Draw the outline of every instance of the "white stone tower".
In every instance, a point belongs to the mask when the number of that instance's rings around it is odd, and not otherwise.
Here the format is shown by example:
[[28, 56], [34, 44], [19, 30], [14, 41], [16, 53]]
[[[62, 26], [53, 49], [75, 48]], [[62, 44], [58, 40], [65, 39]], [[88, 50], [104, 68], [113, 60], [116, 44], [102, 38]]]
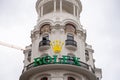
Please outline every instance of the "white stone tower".
[[93, 59], [93, 53], [94, 51], [91, 46], [86, 43], [86, 32], [82, 27], [81, 23], [80, 22], [80, 14], [82, 10], [82, 6], [80, 0], [38, 0], [36, 3], [36, 10], [38, 14], [38, 18], [36, 26], [35, 25], [34, 30], [31, 31], [31, 39], [32, 43], [31, 45], [26, 47], [24, 51], [25, 58], [24, 63], [24, 67], [22, 75], [20, 76], [20, 80], [101, 80], [102, 75], [101, 70], [101, 69], [96, 68], [94, 63], [96, 59]]

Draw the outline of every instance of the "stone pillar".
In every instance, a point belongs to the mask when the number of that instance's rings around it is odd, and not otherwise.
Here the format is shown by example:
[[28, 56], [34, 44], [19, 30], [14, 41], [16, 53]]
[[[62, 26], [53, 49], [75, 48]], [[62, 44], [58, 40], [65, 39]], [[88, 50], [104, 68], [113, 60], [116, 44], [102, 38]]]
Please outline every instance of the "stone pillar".
[[56, 0], [54, 0], [54, 12], [56, 12]]
[[73, 3], [73, 11], [74, 17], [76, 13], [75, 12], [75, 5]]
[[60, 0], [60, 12], [62, 12], [62, 0]]
[[78, 7], [77, 10], [77, 17], [79, 17], [78, 11]]
[[43, 6], [41, 6], [41, 16], [43, 16]]

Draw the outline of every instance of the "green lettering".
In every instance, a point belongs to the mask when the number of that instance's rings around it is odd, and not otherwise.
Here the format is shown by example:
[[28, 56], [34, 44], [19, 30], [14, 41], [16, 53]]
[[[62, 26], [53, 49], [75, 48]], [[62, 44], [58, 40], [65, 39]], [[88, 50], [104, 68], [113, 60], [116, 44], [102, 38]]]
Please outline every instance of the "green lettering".
[[43, 57], [43, 63], [45, 64], [49, 64], [53, 61], [52, 60], [51, 56], [47, 56]]
[[68, 60], [68, 64], [72, 64], [73, 65], [74, 64], [73, 57], [69, 56]]
[[53, 55], [54, 62], [52, 63], [56, 64], [57, 62], [57, 55]]
[[40, 57], [39, 58], [35, 58], [34, 61], [34, 66], [37, 66], [42, 64], [42, 61]]
[[73, 57], [74, 65], [76, 65], [80, 66], [80, 62], [79, 59], [81, 58]]
[[63, 56], [65, 55], [61, 56], [64, 58], [62, 60], [64, 61], [61, 63], [65, 64], [68, 64], [68, 60], [70, 59], [70, 56]]
[[80, 58], [67, 56], [63, 55], [61, 59], [60, 57], [58, 62], [57, 63], [58, 56], [57, 55], [53, 55], [53, 60], [51, 56], [46, 56], [41, 58], [39, 57], [34, 59], [34, 63], [33, 61], [34, 67], [37, 66], [45, 64], [70, 64], [80, 66]]

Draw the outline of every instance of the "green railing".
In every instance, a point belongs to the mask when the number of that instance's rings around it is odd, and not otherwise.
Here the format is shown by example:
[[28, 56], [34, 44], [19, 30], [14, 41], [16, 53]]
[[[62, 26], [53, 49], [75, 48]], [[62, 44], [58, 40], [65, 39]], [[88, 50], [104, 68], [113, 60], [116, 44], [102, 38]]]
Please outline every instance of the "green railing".
[[[81, 61], [79, 61], [80, 65], [79, 67], [81, 67], [91, 71], [93, 73], [95, 73], [94, 69], [89, 65]], [[32, 63], [26, 66], [26, 70], [28, 70], [32, 68], [37, 67], [37, 66], [34, 66], [34, 63]], [[73, 60], [68, 60], [70, 66], [71, 65], [77, 66], [78, 65], [74, 65], [72, 61]], [[62, 66], [62, 63], [49, 63], [52, 64], [61, 64]], [[41, 64], [43, 65], [39, 65], [39, 66], [46, 65], [50, 65], [48, 64]]]

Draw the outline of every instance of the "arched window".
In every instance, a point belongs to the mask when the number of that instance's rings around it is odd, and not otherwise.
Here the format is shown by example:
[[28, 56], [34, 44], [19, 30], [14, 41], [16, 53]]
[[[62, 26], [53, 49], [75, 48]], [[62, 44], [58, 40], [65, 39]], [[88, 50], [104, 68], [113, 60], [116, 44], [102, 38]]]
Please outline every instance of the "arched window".
[[42, 40], [47, 41], [45, 40], [49, 40], [49, 35], [45, 34], [47, 35], [43, 35]]
[[70, 40], [74, 40], [74, 36], [71, 34], [67, 34], [67, 39]]
[[[65, 45], [67, 46], [68, 44], [69, 47], [70, 49], [71, 47], [72, 46], [72, 49], [75, 49], [76, 51], [77, 43], [74, 39], [74, 35], [70, 33], [68, 33], [67, 36], [67, 38], [65, 42], [66, 42]], [[69, 45], [71, 45], [70, 47]]]
[[46, 24], [42, 26], [40, 30], [40, 34], [44, 33], [45, 32], [50, 32], [50, 25], [48, 24]]
[[89, 56], [89, 53], [86, 49], [85, 51], [85, 55]]
[[44, 77], [39, 80], [48, 80], [48, 77]]
[[[39, 43], [39, 49], [42, 50], [46, 50], [50, 48], [50, 45], [49, 34], [44, 32], [50, 32], [50, 31], [49, 27], [46, 27], [46, 26], [42, 28], [40, 32], [42, 35], [42, 39]], [[44, 34], [43, 35], [43, 33], [44, 33]]]
[[74, 80], [76, 79], [72, 77], [68, 77], [68, 80]]
[[97, 77], [97, 80], [99, 80], [99, 77]]
[[88, 50], [85, 50], [86, 61], [90, 60], [89, 59], [89, 54]]
[[65, 29], [66, 32], [72, 33], [76, 33], [76, 29], [74, 25], [70, 24], [66, 24]]
[[42, 40], [41, 42], [40, 40], [39, 47], [47, 46], [51, 46], [50, 45], [49, 35], [45, 34], [47, 35], [43, 35]]
[[30, 62], [31, 60], [31, 51], [29, 51], [28, 54], [27, 60]]

